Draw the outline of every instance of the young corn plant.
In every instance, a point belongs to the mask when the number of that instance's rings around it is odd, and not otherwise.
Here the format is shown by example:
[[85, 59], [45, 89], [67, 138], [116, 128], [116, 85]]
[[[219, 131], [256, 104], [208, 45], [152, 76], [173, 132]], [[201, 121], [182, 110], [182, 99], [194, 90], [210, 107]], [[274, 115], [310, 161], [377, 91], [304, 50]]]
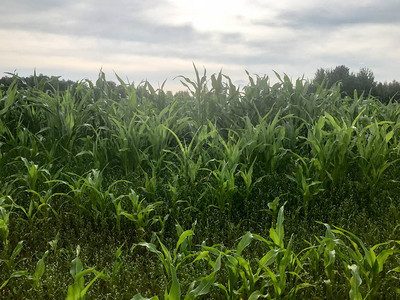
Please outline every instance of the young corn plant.
[[124, 217], [133, 222], [134, 225], [137, 231], [142, 233], [146, 233], [151, 226], [159, 221], [159, 219], [157, 216], [153, 215], [156, 208], [162, 204], [162, 202], [156, 202], [148, 204], [146, 203], [144, 198], [140, 200], [139, 196], [132, 189], [127, 196], [131, 203], [131, 210], [126, 210], [122, 207], [121, 210], [120, 215]]
[[[45, 252], [42, 257], [37, 263], [33, 274], [31, 274], [25, 270], [17, 270], [16, 266], [21, 260], [17, 260], [19, 255], [23, 248], [23, 241], [20, 241], [10, 254], [7, 248], [3, 253], [2, 257], [0, 260], [0, 264], [5, 266], [3, 274], [7, 279], [2, 283], [0, 287], [0, 291], [5, 288], [9, 283], [11, 279], [16, 278], [25, 278], [32, 281], [34, 290], [40, 288], [40, 281], [44, 274], [45, 270], [45, 259], [48, 255], [48, 251]], [[10, 293], [13, 294], [13, 289], [10, 289]]]
[[[390, 241], [377, 244], [371, 247], [366, 247], [362, 240], [352, 233], [339, 227], [333, 226], [332, 233], [340, 235], [346, 238], [350, 242], [351, 246], [346, 246], [343, 252], [343, 260], [348, 266], [352, 273], [351, 286], [350, 294], [354, 295], [354, 299], [359, 299], [362, 290], [364, 290], [365, 299], [373, 299], [381, 297], [383, 292], [379, 290], [381, 286], [388, 277], [388, 275], [395, 270], [384, 270], [385, 264], [389, 257], [400, 252], [398, 248], [400, 241]], [[361, 282], [365, 282], [365, 289], [361, 286]], [[388, 248], [389, 244], [393, 247]]]
[[[197, 190], [202, 181], [200, 175], [199, 177], [201, 171], [205, 170], [204, 165], [208, 162], [208, 157], [205, 151], [202, 151], [202, 148], [206, 143], [209, 138], [215, 135], [215, 128], [209, 126], [200, 126], [191, 139], [189, 145], [185, 141], [181, 141], [175, 132], [170, 129], [168, 129], [174, 137], [178, 145], [179, 151], [164, 150], [167, 154], [171, 154], [176, 159], [170, 159], [166, 161], [170, 166], [167, 167], [173, 176], [178, 175], [178, 179], [176, 182], [174, 189], [176, 196], [180, 195], [184, 199], [188, 199], [190, 195], [197, 194]], [[189, 204], [194, 207], [198, 207], [204, 205], [201, 203], [202, 195], [196, 197], [195, 202], [190, 202]]]
[[[68, 191], [63, 193], [59, 193], [60, 195], [66, 198], [72, 202], [77, 210], [79, 215], [82, 216], [86, 211], [87, 213], [87, 208], [85, 204], [85, 177], [79, 175], [71, 172], [65, 172], [67, 173], [62, 173], [63, 177], [66, 177], [65, 180], [58, 179], [47, 181], [51, 184], [56, 184], [67, 187]], [[60, 214], [60, 211], [57, 213]]]
[[119, 209], [119, 202], [123, 195], [116, 197], [112, 192], [113, 188], [120, 183], [130, 183], [129, 181], [123, 180], [117, 180], [112, 183], [104, 190], [102, 186], [103, 178], [102, 172], [93, 168], [88, 174], [84, 180], [83, 188], [88, 197], [88, 201], [87, 205], [90, 205], [90, 209], [95, 219], [99, 218], [104, 226], [106, 220], [110, 213], [114, 217], [116, 217], [118, 230], [120, 226]]
[[205, 125], [207, 122], [207, 117], [206, 112], [207, 114], [206, 101], [206, 96], [208, 92], [207, 83], [206, 69], [204, 69], [203, 76], [200, 77], [199, 73], [195, 65], [193, 64], [196, 76], [196, 81], [193, 81], [187, 77], [181, 76], [177, 77], [184, 79], [180, 81], [189, 91], [192, 96], [195, 100], [196, 106], [196, 110], [193, 114], [193, 118], [197, 124], [201, 125]]
[[[336, 299], [345, 295], [345, 291], [349, 290], [350, 299], [375, 299], [381, 297], [385, 292], [380, 290], [381, 286], [392, 277], [397, 268], [390, 270], [385, 269], [385, 264], [390, 256], [394, 255], [400, 251], [396, 247], [400, 242], [398, 241], [390, 241], [377, 244], [369, 248], [356, 236], [350, 232], [335, 226], [334, 229], [328, 224], [317, 222], [326, 226], [326, 231], [325, 236], [321, 239], [317, 239], [317, 245], [303, 249], [298, 255], [299, 260], [304, 268], [309, 269], [317, 286], [319, 281], [325, 286], [324, 295], [330, 299]], [[345, 238], [345, 240], [339, 239], [340, 236]], [[321, 274], [322, 265], [324, 274]], [[378, 248], [383, 248], [379, 253]], [[347, 282], [342, 280], [347, 278]]]
[[[217, 245], [210, 247], [203, 244], [202, 251], [199, 256], [207, 261], [213, 267], [222, 263], [228, 274], [227, 281], [225, 284], [216, 282], [213, 285], [219, 288], [223, 293], [226, 299], [255, 299], [262, 298], [273, 299], [278, 299], [282, 297], [295, 297], [297, 290], [311, 286], [306, 283], [297, 283], [297, 278], [301, 277], [296, 271], [300, 266], [295, 254], [292, 252], [292, 240], [291, 238], [286, 248], [284, 244], [284, 230], [283, 226], [284, 216], [284, 210], [282, 205], [279, 211], [275, 229], [270, 227], [270, 241], [258, 235], [248, 232], [242, 237], [234, 251], [230, 250], [219, 250]], [[249, 246], [252, 240], [260, 241], [270, 249], [258, 262], [256, 270], [253, 270], [253, 264], [242, 255], [243, 251]], [[295, 285], [290, 291], [287, 287], [289, 281], [295, 281]], [[212, 256], [216, 256], [217, 260], [213, 261]]]
[[88, 135], [79, 139], [85, 144], [81, 147], [84, 149], [74, 156], [77, 158], [81, 157], [84, 158], [84, 164], [88, 164], [87, 157], [91, 158], [92, 162], [92, 167], [95, 169], [104, 169], [108, 165], [109, 161], [109, 156], [108, 151], [110, 142], [109, 138], [106, 134], [111, 131], [105, 126], [101, 126], [97, 128], [90, 124], [85, 124], [82, 126], [88, 129]]
[[146, 127], [146, 134], [148, 142], [150, 146], [149, 152], [152, 160], [158, 162], [164, 158], [164, 150], [171, 148], [172, 141], [176, 139], [172, 132], [181, 137], [183, 131], [187, 130], [189, 123], [189, 117], [180, 117], [180, 112], [183, 108], [178, 106], [178, 102], [175, 102], [161, 110], [158, 115], [155, 111], [145, 123]]
[[358, 134], [356, 142], [356, 146], [358, 154], [357, 158], [359, 166], [362, 183], [366, 184], [370, 192], [370, 197], [374, 197], [379, 189], [385, 184], [383, 177], [387, 169], [389, 168], [399, 160], [392, 157], [394, 146], [390, 142], [400, 124], [393, 124], [387, 121], [379, 122], [376, 121], [362, 129]]
[[22, 157], [21, 159], [23, 162], [27, 172], [26, 174], [21, 176], [20, 178], [26, 186], [28, 190], [37, 191], [37, 185], [41, 183], [50, 179], [50, 172], [44, 167], [34, 163], [33, 161], [28, 161], [26, 158]]
[[320, 181], [315, 181], [310, 177], [311, 173], [310, 166], [309, 168], [309, 163], [306, 162], [307, 158], [299, 157], [297, 161], [297, 172], [292, 174], [295, 176], [287, 176], [288, 178], [296, 183], [300, 195], [299, 196], [302, 202], [304, 211], [307, 216], [310, 205], [312, 205], [314, 201], [314, 197], [318, 194], [323, 191], [323, 188], [320, 186], [322, 182]]
[[191, 139], [189, 144], [186, 143], [186, 141], [181, 141], [176, 133], [170, 129], [166, 128], [172, 135], [175, 139], [177, 143], [179, 151], [178, 153], [170, 150], [165, 150], [165, 152], [169, 153], [175, 156], [179, 163], [177, 171], [183, 178], [185, 184], [189, 184], [193, 186], [197, 180], [197, 176], [201, 166], [202, 158], [202, 147], [209, 138], [215, 134], [215, 128], [211, 127], [209, 131], [208, 126], [200, 126], [195, 133]]
[[365, 110], [362, 110], [354, 120], [347, 121], [342, 118], [342, 122], [325, 111], [324, 116], [320, 116], [308, 133], [307, 141], [311, 149], [313, 167], [318, 175], [318, 179], [327, 187], [331, 183], [335, 186], [340, 186], [354, 161], [354, 153], [353, 149], [356, 143], [356, 125]]
[[[329, 173], [327, 173], [332, 182], [337, 186], [343, 183], [343, 180], [348, 172], [354, 161], [354, 157], [353, 150], [355, 146], [355, 137], [357, 128], [356, 127], [358, 121], [364, 113], [363, 109], [350, 124], [342, 119], [342, 123], [341, 127], [338, 120], [326, 112], [325, 115], [326, 122], [332, 129], [330, 135], [330, 139], [333, 140], [330, 147], [333, 149], [333, 154], [330, 162], [329, 163], [334, 169]], [[325, 167], [329, 170], [329, 165]], [[325, 152], [329, 153], [328, 151]]]
[[120, 278], [120, 273], [124, 263], [123, 259], [121, 258], [122, 252], [122, 248], [124, 247], [125, 243], [123, 243], [115, 252], [115, 259], [113, 263], [111, 272], [107, 272], [105, 276], [106, 280], [108, 280], [112, 285], [115, 289], [119, 282]]
[[284, 161], [284, 157], [287, 152], [284, 148], [285, 136], [285, 127], [277, 124], [282, 120], [292, 117], [292, 115], [287, 115], [283, 117], [280, 117], [281, 113], [279, 110], [271, 122], [267, 122], [269, 114], [270, 114], [273, 109], [262, 118], [261, 117], [256, 129], [257, 133], [256, 134], [258, 138], [256, 144], [257, 142], [258, 147], [257, 149], [259, 160], [263, 162], [267, 173], [273, 173], [278, 171], [280, 164]]
[[235, 181], [236, 170], [238, 165], [236, 164], [230, 166], [228, 161], [221, 161], [218, 168], [212, 171], [215, 181], [210, 187], [214, 199], [217, 205], [221, 212], [225, 211], [226, 207], [228, 207], [229, 220], [232, 213], [233, 197], [237, 192], [238, 188]]
[[[80, 248], [78, 245], [77, 249], [77, 253], [76, 258], [72, 260], [70, 269], [70, 273], [74, 280], [74, 283], [68, 286], [68, 290], [66, 300], [82, 300], [86, 299], [86, 294], [93, 283], [99, 278], [104, 278], [103, 273], [97, 271], [93, 268], [84, 269], [82, 262], [79, 257]], [[89, 283], [85, 285], [85, 276], [90, 274], [94, 274], [96, 275]]]
[[147, 120], [143, 119], [140, 115], [136, 114], [126, 123], [116, 118], [110, 117], [114, 124], [114, 129], [115, 133], [111, 140], [119, 154], [121, 165], [125, 170], [126, 174], [127, 174], [140, 168], [143, 161], [147, 159], [147, 155], [148, 147], [145, 140], [144, 133], [147, 127], [146, 124]]
[[155, 200], [157, 196], [158, 185], [157, 183], [159, 171], [158, 173], [157, 170], [160, 167], [151, 163], [150, 162], [151, 165], [151, 173], [150, 177], [149, 174], [145, 171], [143, 171], [144, 177], [144, 186], [141, 188], [143, 189], [145, 193], [147, 198], [151, 201], [155, 201]]
[[250, 199], [250, 196], [255, 186], [261, 182], [265, 176], [260, 177], [255, 179], [253, 174], [255, 161], [255, 159], [249, 168], [246, 164], [242, 164], [241, 170], [239, 170], [238, 174], [240, 175], [243, 181], [245, 186], [245, 190], [244, 195], [245, 202], [244, 202], [247, 206], [245, 210], [247, 213], [246, 219], [250, 219], [249, 211], [250, 212], [251, 211], [249, 206], [252, 203]]
[[75, 142], [79, 136], [79, 127], [84, 124], [90, 122], [93, 115], [91, 112], [90, 104], [82, 99], [78, 101], [77, 97], [68, 90], [67, 90], [62, 94], [59, 93], [49, 94], [37, 88], [29, 99], [34, 107], [38, 110], [38, 114], [42, 116], [42, 122], [44, 126], [49, 128], [47, 134], [51, 141], [57, 142], [60, 147], [59, 150], [71, 153], [74, 147]]
[[8, 251], [9, 242], [8, 238], [9, 234], [9, 223], [12, 206], [11, 205], [11, 209], [8, 209], [9, 205], [6, 204], [6, 199], [10, 197], [9, 196], [7, 197], [1, 197], [0, 200], [0, 238], [1, 238], [4, 251]]
[[[165, 289], [164, 299], [177, 300], [181, 299], [182, 293], [182, 286], [177, 276], [177, 270], [186, 260], [196, 255], [194, 254], [189, 254], [185, 255], [181, 250], [182, 244], [190, 237], [194, 235], [193, 230], [185, 230], [180, 236], [173, 251], [170, 251], [161, 241], [156, 235], [159, 244], [160, 244], [162, 251], [157, 250], [157, 246], [152, 243], [143, 242], [133, 245], [130, 252], [133, 252], [135, 248], [139, 246], [144, 247], [151, 252], [157, 255], [159, 261], [163, 264], [165, 275], [171, 285]], [[204, 280], [201, 280], [198, 287], [194, 288], [194, 284], [190, 286], [193, 288], [189, 290], [185, 299], [193, 299], [197, 296], [206, 294], [207, 289], [203, 286], [207, 286]], [[139, 295], [135, 296], [139, 298]]]
[[21, 220], [28, 223], [32, 227], [36, 222], [36, 224], [42, 221], [47, 221], [50, 217], [48, 212], [52, 212], [57, 219], [59, 216], [58, 212], [52, 207], [51, 202], [51, 198], [58, 196], [63, 196], [63, 193], [53, 193], [51, 189], [48, 190], [40, 193], [35, 191], [31, 190], [26, 191], [31, 194], [30, 198], [29, 207], [27, 208], [14, 202], [14, 207], [22, 211], [26, 219], [20, 217], [20, 221]]

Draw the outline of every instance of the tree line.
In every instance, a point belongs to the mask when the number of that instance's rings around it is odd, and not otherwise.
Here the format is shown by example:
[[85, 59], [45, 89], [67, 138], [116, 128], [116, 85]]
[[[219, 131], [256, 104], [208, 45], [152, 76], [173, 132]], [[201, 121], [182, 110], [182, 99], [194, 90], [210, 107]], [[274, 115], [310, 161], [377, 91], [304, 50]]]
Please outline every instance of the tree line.
[[331, 69], [321, 68], [317, 70], [313, 79], [312, 82], [315, 87], [321, 84], [323, 84], [329, 87], [335, 84], [340, 84], [342, 94], [352, 97], [354, 96], [354, 91], [357, 91], [357, 95], [365, 94], [369, 94], [384, 103], [388, 103], [391, 99], [394, 101], [400, 101], [400, 82], [394, 80], [391, 82], [384, 82], [384, 83], [375, 81], [375, 77], [373, 71], [370, 69], [365, 67], [360, 69], [358, 73], [350, 72], [350, 69], [344, 65], [341, 65]]
[[[343, 96], [353, 97], [356, 90], [358, 95], [364, 93], [372, 96], [387, 104], [390, 100], [400, 102], [400, 82], [394, 80], [390, 82], [379, 82], [375, 81], [375, 77], [373, 71], [366, 67], [360, 69], [358, 73], [350, 72], [350, 69], [343, 64], [334, 68], [319, 68], [310, 82], [311, 86], [311, 90], [315, 91], [317, 87], [322, 84], [328, 88], [335, 84], [339, 84]], [[27, 77], [19, 77], [22, 84], [31, 87], [35, 86], [43, 88], [44, 90], [65, 91], [75, 83], [75, 81], [62, 79], [58, 76], [49, 76], [41, 74], [37, 75], [35, 74]], [[0, 80], [0, 87], [7, 88], [12, 82], [14, 76], [3, 76]], [[112, 81], [107, 81], [110, 87], [123, 94], [125, 89]], [[178, 91], [178, 94], [183, 93]]]

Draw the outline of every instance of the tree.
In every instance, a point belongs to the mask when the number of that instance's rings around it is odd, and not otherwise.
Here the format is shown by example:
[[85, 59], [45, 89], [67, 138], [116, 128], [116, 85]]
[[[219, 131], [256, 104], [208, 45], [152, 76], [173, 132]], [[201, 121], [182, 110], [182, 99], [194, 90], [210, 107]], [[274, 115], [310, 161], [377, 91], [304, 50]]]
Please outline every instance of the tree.
[[360, 69], [360, 70], [356, 77], [356, 87], [357, 91], [359, 94], [363, 92], [368, 93], [374, 88], [376, 84], [373, 72], [368, 68], [364, 67]]

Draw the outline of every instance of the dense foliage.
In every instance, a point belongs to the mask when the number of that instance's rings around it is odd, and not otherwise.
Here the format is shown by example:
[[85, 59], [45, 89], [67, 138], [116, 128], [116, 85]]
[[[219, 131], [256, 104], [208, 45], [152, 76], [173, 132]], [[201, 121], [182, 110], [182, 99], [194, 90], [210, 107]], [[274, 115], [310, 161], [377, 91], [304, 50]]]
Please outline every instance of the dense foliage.
[[[327, 87], [334, 85], [338, 85], [343, 96], [348, 96], [353, 97], [354, 91], [357, 91], [358, 95], [364, 94], [369, 95], [384, 103], [391, 101], [400, 102], [400, 82], [393, 80], [390, 82], [381, 82], [375, 81], [375, 76], [372, 70], [365, 67], [360, 69], [357, 73], [351, 72], [349, 68], [344, 65], [339, 65], [332, 69], [326, 68], [319, 68], [315, 73], [314, 77], [310, 82], [310, 86], [309, 90], [315, 92], [322, 83]], [[43, 84], [42, 89], [45, 91], [49, 90], [52, 91], [56, 90], [61, 91], [65, 91], [75, 84], [74, 81], [62, 79], [58, 76], [49, 76], [41, 74], [37, 75], [35, 74], [27, 77], [19, 77], [20, 81], [20, 86], [31, 87], [37, 86], [40, 81]], [[119, 93], [121, 97], [126, 97], [126, 90], [124, 87], [125, 83], [118, 82], [118, 84], [113, 81], [107, 81], [107, 86], [115, 92], [113, 93]], [[13, 74], [7, 73], [9, 75], [0, 78], [0, 85], [7, 87], [13, 82]], [[177, 92], [178, 95], [183, 92]]]
[[107, 81], [103, 72], [95, 83], [84, 81], [70, 85], [63, 91], [48, 82], [49, 78], [34, 78], [33, 85], [26, 85], [18, 78], [0, 89], [0, 264], [0, 297], [6, 299], [32, 298], [69, 299], [143, 299], [142, 295], [173, 299], [202, 297], [206, 299], [310, 298], [351, 299], [395, 298], [400, 292], [400, 241], [399, 187], [400, 163], [400, 105], [395, 102], [383, 103], [365, 95], [343, 96], [339, 86], [313, 88], [307, 81], [300, 79], [293, 82], [285, 75], [273, 86], [266, 77], [249, 76], [249, 84], [240, 90], [223, 74], [212, 74], [209, 80], [195, 69], [195, 80], [179, 77], [188, 91], [174, 95], [154, 88], [147, 82], [137, 86], [123, 82], [118, 76], [118, 89]]
[[376, 82], [374, 74], [370, 69], [364, 67], [356, 74], [352, 72], [351, 73], [349, 68], [343, 65], [341, 65], [331, 69], [327, 69], [321, 68], [316, 71], [313, 81], [314, 83], [319, 84], [325, 83], [327, 87], [340, 82], [342, 94], [352, 97], [355, 89], [360, 96], [363, 93], [371, 95], [383, 103], [387, 103], [390, 101], [395, 101], [399, 102], [400, 98], [400, 82], [394, 80], [391, 82]]

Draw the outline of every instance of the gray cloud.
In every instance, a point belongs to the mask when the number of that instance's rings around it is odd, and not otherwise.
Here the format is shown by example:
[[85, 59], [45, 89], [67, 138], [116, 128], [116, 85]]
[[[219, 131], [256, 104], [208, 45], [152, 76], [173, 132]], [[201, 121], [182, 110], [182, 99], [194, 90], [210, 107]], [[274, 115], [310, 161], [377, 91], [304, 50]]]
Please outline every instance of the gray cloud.
[[[298, 75], [305, 73], [311, 76], [318, 67], [332, 67], [344, 64], [355, 70], [364, 65], [373, 69], [378, 80], [391, 80], [400, 70], [400, 57], [397, 50], [400, 46], [400, 2], [393, 0], [384, 1], [372, 0], [356, 2], [344, 1], [324, 2], [315, 0], [275, 2], [253, 0], [247, 3], [260, 14], [253, 16], [244, 10], [231, 17], [235, 25], [204, 30], [190, 21], [175, 21], [174, 14], [179, 13], [179, 7], [171, 7], [172, 3], [167, 0], [140, 1], [136, 0], [69, 1], [53, 0], [3, 0], [2, 5], [7, 8], [0, 19], [0, 62], [0, 68], [10, 71], [21, 65], [27, 68], [41, 67], [41, 60], [46, 71], [53, 66], [58, 73], [68, 65], [70, 74], [83, 74], [85, 61], [90, 65], [89, 71], [105, 65], [110, 68], [115, 64], [139, 77], [152, 76], [158, 79], [178, 75], [165, 72], [167, 68], [181, 72], [186, 64], [185, 74], [192, 74], [192, 61], [200, 65], [204, 63], [208, 69], [211, 64], [217, 71], [222, 67], [226, 70], [232, 70], [239, 81], [246, 77], [243, 70], [261, 73], [274, 69]], [[14, 32], [20, 40], [12, 40]], [[77, 72], [73, 69], [77, 65], [82, 67]], [[137, 64], [141, 64], [139, 74]], [[219, 15], [213, 15], [214, 20]]]
[[29, 1], [14, 1], [6, 0], [5, 4], [8, 8], [8, 14], [4, 17], [0, 19], [0, 28], [45, 32], [49, 33], [82, 36], [86, 36], [116, 40], [139, 41], [143, 41], [160, 44], [167, 43], [186, 43], [198, 39], [204, 38], [204, 35], [197, 32], [189, 25], [185, 24], [181, 25], [161, 26], [154, 20], [144, 16], [152, 7], [152, 5], [159, 5], [164, 4], [162, 0], [156, 2], [142, 1], [129, 1], [125, 0], [111, 1], [107, 1], [100, 5], [98, 1], [56, 1], [38, 0], [33, 2]]
[[[363, 4], [354, 4], [350, 2], [340, 5], [335, 1], [325, 2], [319, 2], [305, 9], [303, 7], [300, 11], [294, 7], [279, 12], [277, 19], [282, 21], [282, 25], [288, 26], [296, 28], [301, 27], [309, 27], [323, 29], [354, 24], [391, 24], [400, 25], [400, 20], [399, 16], [400, 8], [400, 2], [396, 0], [390, 0], [388, 1], [377, 1], [362, 5]], [[271, 24], [267, 23], [265, 24], [269, 26]]]

